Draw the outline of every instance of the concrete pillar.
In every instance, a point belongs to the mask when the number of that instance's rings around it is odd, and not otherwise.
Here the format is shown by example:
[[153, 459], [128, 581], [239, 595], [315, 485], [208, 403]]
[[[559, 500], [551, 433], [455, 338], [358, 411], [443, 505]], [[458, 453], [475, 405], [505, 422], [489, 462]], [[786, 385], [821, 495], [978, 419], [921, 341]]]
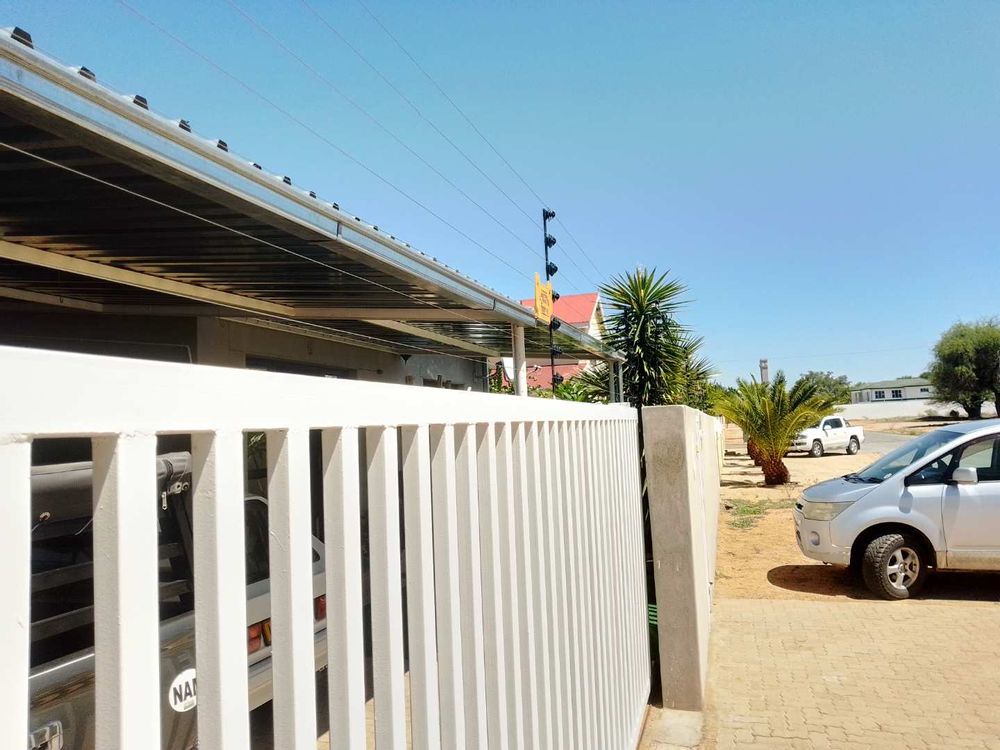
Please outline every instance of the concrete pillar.
[[519, 396], [528, 396], [527, 383], [527, 376], [525, 350], [524, 327], [517, 325], [512, 325], [514, 379], [515, 394]]
[[232, 324], [214, 317], [203, 317], [197, 317], [196, 334], [195, 363], [202, 364], [235, 367], [241, 368], [245, 367], [246, 358], [244, 352], [233, 346], [231, 340]]
[[715, 418], [685, 406], [643, 407], [642, 416], [656, 598], [658, 607], [659, 662], [664, 707], [677, 709], [702, 710], [707, 676], [711, 605], [714, 582], [717, 529], [720, 498], [720, 432]]

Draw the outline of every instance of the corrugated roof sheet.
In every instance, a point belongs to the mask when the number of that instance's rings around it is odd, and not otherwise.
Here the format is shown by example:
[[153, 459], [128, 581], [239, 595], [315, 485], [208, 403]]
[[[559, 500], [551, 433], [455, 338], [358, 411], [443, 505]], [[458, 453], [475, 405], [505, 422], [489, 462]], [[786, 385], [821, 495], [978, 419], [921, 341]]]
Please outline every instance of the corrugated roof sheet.
[[[39, 293], [95, 306], [129, 306], [154, 310], [178, 305], [178, 296], [68, 270], [65, 264], [85, 262], [95, 269], [114, 269], [246, 299], [244, 312], [275, 305], [293, 310], [281, 325], [322, 326], [376, 335], [359, 316], [336, 319], [336, 309], [388, 308], [413, 311], [413, 325], [431, 330], [446, 327], [454, 338], [507, 353], [511, 347], [508, 323], [525, 326], [529, 355], [548, 353], [548, 332], [523, 307], [329, 203], [221, 147], [223, 142], [197, 137], [186, 121], [168, 120], [149, 111], [147, 103], [108, 90], [81, 69], [61, 65], [6, 35], [0, 35], [0, 139], [9, 146], [0, 150], [0, 232], [9, 252], [0, 256], [0, 285], [16, 294]], [[611, 356], [607, 346], [566, 324], [556, 338], [568, 356]], [[416, 340], [430, 351], [452, 351], [448, 344], [377, 327], [377, 336], [391, 343]], [[27, 248], [42, 260], [33, 264], [18, 256], [18, 248]]]

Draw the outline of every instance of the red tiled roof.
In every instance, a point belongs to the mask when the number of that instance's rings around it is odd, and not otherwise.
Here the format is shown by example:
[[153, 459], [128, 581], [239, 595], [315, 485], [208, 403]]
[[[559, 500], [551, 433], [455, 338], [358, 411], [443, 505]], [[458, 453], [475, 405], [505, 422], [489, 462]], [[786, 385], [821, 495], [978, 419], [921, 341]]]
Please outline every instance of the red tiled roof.
[[[598, 301], [598, 292], [591, 292], [582, 294], [568, 295], [563, 295], [554, 303], [553, 310], [554, 315], [561, 320], [577, 327], [581, 327], [585, 330], [589, 325]], [[534, 298], [521, 300], [521, 304], [529, 309], [534, 307]]]
[[[537, 365], [533, 362], [528, 364], [527, 371], [527, 378], [529, 387], [551, 388], [552, 380], [552, 369], [550, 365]], [[587, 362], [575, 362], [577, 363], [557, 364], [554, 369], [566, 380], [582, 372], [586, 368]]]

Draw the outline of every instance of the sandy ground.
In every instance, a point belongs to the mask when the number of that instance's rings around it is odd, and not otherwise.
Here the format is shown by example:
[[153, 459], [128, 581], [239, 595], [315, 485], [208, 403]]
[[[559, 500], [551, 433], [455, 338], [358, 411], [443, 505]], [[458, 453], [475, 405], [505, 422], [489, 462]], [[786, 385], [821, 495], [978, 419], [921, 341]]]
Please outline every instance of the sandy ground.
[[722, 474], [722, 495], [723, 509], [720, 515], [717, 567], [716, 596], [738, 598], [828, 598], [832, 595], [847, 596], [851, 581], [846, 571], [835, 570], [804, 557], [795, 545], [791, 506], [804, 488], [826, 479], [858, 470], [874, 460], [874, 455], [827, 455], [818, 459], [792, 456], [785, 458], [793, 480], [790, 484], [779, 487], [765, 487], [760, 470], [744, 454], [726, 456]]

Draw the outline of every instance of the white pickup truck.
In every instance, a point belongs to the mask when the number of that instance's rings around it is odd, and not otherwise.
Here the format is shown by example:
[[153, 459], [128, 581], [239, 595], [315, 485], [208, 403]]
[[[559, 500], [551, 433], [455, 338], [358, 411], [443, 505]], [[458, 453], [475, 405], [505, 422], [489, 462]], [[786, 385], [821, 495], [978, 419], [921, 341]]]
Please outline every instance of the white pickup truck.
[[851, 455], [858, 453], [864, 440], [864, 432], [862, 427], [851, 426], [849, 422], [841, 417], [826, 417], [817, 425], [801, 432], [795, 437], [790, 451], [804, 451], [816, 458], [831, 450], [844, 450]]

